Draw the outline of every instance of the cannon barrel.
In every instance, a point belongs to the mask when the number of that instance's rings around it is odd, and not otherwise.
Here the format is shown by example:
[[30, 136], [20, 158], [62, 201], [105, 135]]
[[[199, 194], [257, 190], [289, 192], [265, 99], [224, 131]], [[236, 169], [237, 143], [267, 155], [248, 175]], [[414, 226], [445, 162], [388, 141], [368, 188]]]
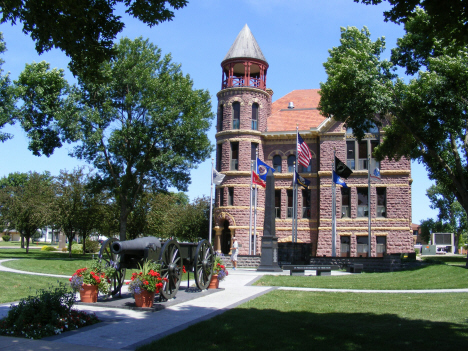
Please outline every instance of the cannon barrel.
[[148, 248], [154, 251], [161, 248], [160, 240], [154, 237], [145, 237], [143, 238], [138, 238], [133, 240], [125, 241], [114, 241], [111, 245], [111, 251], [115, 254], [119, 254], [133, 252], [143, 252], [147, 248]]

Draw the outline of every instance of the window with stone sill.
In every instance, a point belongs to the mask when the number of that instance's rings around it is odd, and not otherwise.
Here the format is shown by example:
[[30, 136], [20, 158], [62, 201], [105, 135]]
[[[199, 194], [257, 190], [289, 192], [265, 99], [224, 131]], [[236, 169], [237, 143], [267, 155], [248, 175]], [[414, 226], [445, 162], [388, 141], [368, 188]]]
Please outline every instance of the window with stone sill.
[[258, 118], [259, 106], [257, 103], [253, 103], [255, 104], [252, 104], [252, 121], [251, 129], [254, 130], [258, 130]]
[[281, 190], [275, 190], [275, 218], [281, 218]]
[[234, 188], [232, 187], [228, 187], [228, 206], [234, 206]]
[[386, 208], [386, 188], [382, 187], [378, 187], [376, 188], [377, 202], [377, 217], [387, 217]]
[[277, 173], [281, 173], [282, 171], [282, 160], [281, 156], [277, 155], [276, 154], [273, 158], [273, 167]]
[[357, 188], [357, 217], [368, 217], [368, 189], [367, 187], [365, 188]]
[[294, 155], [289, 155], [287, 161], [288, 167], [288, 171], [289, 173], [293, 173], [295, 168], [296, 158], [296, 156]]
[[218, 132], [221, 132], [222, 130], [223, 122], [224, 110], [224, 106], [222, 105], [219, 106], [218, 123]]
[[240, 103], [236, 101], [232, 105], [232, 109], [233, 115], [232, 113], [233, 119], [233, 129], [240, 129]]
[[[373, 156], [375, 148], [379, 145], [379, 141], [377, 137], [369, 137], [360, 141], [353, 139], [348, 139], [346, 143], [346, 152], [347, 158], [346, 163], [349, 168], [353, 170], [368, 170], [369, 168], [368, 162], [369, 150], [371, 155], [371, 162], [377, 162], [377, 167], [380, 168], [380, 166], [378, 162], [374, 160]], [[378, 134], [379, 130], [376, 126], [370, 129], [366, 134]], [[352, 138], [353, 134], [352, 129], [348, 127], [347, 132], [347, 136]]]
[[287, 200], [288, 204], [287, 211], [287, 218], [293, 218], [293, 191], [289, 189], [287, 191]]
[[310, 190], [306, 189], [303, 189], [302, 192], [302, 218], [311, 218], [311, 201]]
[[233, 170], [237, 171], [238, 169], [239, 150], [239, 143], [237, 142], [231, 142], [231, 155], [230, 166], [230, 170], [235, 171]]
[[367, 257], [368, 253], [368, 237], [366, 236], [358, 236], [357, 238], [356, 236], [357, 244], [357, 257]]
[[341, 209], [342, 207], [342, 213], [341, 218], [351, 218], [351, 203], [350, 188], [346, 188], [342, 187], [341, 190], [342, 204]]

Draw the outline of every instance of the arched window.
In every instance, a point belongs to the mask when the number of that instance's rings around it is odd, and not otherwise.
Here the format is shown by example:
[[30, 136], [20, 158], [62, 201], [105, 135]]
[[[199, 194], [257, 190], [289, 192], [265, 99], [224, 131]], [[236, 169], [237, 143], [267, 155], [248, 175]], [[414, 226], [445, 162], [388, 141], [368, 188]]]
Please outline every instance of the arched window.
[[232, 104], [233, 112], [233, 129], [240, 129], [240, 104], [239, 102], [235, 102]]
[[281, 173], [282, 171], [282, 161], [281, 156], [277, 155], [276, 154], [273, 158], [273, 168], [274, 168], [276, 172]]
[[288, 166], [288, 172], [292, 173], [293, 171], [294, 173], [294, 167], [296, 160], [296, 156], [294, 155], [289, 155], [287, 160]]
[[254, 130], [258, 130], [258, 119], [259, 105], [256, 103], [255, 102], [252, 106], [252, 116], [251, 129]]

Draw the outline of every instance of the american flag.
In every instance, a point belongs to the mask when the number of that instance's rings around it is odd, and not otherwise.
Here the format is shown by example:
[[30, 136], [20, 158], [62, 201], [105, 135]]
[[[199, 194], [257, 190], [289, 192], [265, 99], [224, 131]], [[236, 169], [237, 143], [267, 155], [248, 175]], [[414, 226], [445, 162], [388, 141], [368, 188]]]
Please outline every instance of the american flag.
[[307, 145], [303, 140], [299, 134], [298, 132], [297, 135], [297, 151], [298, 163], [305, 167], [308, 167], [311, 159], [312, 155]]

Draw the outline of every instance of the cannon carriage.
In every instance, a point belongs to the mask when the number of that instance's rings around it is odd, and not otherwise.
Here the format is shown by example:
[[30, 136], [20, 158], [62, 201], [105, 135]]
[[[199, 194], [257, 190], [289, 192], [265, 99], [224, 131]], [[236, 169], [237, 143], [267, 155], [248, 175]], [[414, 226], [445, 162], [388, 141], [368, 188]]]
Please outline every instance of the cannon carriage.
[[158, 239], [154, 237], [145, 237], [127, 241], [122, 241], [112, 238], [104, 242], [100, 250], [100, 258], [108, 264], [116, 267], [116, 276], [112, 279], [111, 295], [121, 294], [121, 289], [124, 283], [125, 275], [127, 269], [138, 269], [147, 260], [155, 262], [161, 265], [161, 276], [167, 280], [160, 292], [162, 298], [169, 300], [175, 296], [179, 288], [181, 281], [183, 266], [189, 271], [193, 271], [195, 278], [196, 286], [201, 290], [207, 289], [210, 282], [213, 271], [214, 253], [212, 246], [207, 240], [202, 240], [197, 243], [179, 243], [175, 240], [169, 240], [162, 242]]

